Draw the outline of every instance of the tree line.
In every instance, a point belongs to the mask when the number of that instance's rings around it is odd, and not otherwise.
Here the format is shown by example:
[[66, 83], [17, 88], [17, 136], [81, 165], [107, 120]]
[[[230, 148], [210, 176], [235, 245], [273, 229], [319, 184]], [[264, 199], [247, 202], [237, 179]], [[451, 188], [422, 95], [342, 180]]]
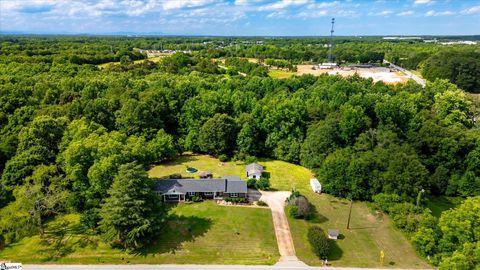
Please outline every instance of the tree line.
[[[399, 196], [405, 203], [414, 203], [419, 192], [424, 189], [426, 195], [475, 196], [480, 195], [480, 136], [474, 108], [468, 96], [454, 85], [444, 80], [435, 80], [424, 88], [412, 82], [394, 86], [358, 77], [320, 76], [303, 75], [281, 80], [267, 77], [262, 66], [237, 58], [228, 58], [225, 65], [246, 74], [218, 69], [218, 63], [200, 53], [177, 53], [156, 63], [148, 61], [136, 64], [128, 60], [104, 70], [90, 63], [71, 61], [52, 61], [55, 57], [68, 59], [77, 49], [68, 50], [69, 39], [29, 39], [18, 41], [3, 40], [0, 58], [0, 216], [0, 233], [6, 245], [33, 233], [43, 234], [45, 222], [56, 215], [71, 212], [80, 213], [83, 223], [113, 244], [123, 247], [140, 247], [158, 231], [165, 213], [156, 208], [158, 203], [150, 191], [149, 180], [145, 173], [150, 165], [171, 158], [185, 150], [242, 160], [252, 157], [269, 157], [303, 165], [313, 170], [322, 182], [326, 192], [341, 197], [371, 201], [376, 194], [382, 193]], [[50, 55], [18, 57], [28, 48], [43, 50], [48, 43], [57, 44], [49, 49]], [[93, 59], [98, 45], [91, 41], [83, 44], [85, 52], [91, 52]], [[119, 218], [123, 214], [143, 216], [135, 221]], [[127, 198], [121, 196], [127, 192], [136, 194]], [[136, 41], [127, 40], [125, 46]], [[99, 54], [109, 51], [107, 46]], [[129, 208], [133, 204], [142, 206]]]

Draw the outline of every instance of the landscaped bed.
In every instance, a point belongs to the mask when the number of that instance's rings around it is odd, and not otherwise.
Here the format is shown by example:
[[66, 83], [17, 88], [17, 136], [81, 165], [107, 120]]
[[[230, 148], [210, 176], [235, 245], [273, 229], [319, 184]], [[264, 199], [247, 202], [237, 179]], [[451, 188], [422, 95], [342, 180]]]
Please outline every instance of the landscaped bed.
[[[108, 245], [99, 240], [97, 236], [88, 236], [79, 224], [79, 215], [68, 215], [56, 220], [57, 226], [61, 220], [69, 220], [70, 234], [64, 238], [64, 245], [59, 246], [42, 244], [38, 236], [25, 238], [19, 242], [11, 245], [4, 250], [0, 252], [0, 258], [25, 263], [45, 263], [86, 264], [91, 263], [128, 264], [174, 264], [274, 264], [279, 257], [270, 210], [261, 208], [229, 207], [219, 206], [213, 200], [200, 203], [172, 205], [168, 221], [160, 237], [154, 240], [154, 244], [145, 249], [135, 253], [130, 253], [117, 249], [113, 249]], [[51, 222], [50, 228], [54, 227]]]

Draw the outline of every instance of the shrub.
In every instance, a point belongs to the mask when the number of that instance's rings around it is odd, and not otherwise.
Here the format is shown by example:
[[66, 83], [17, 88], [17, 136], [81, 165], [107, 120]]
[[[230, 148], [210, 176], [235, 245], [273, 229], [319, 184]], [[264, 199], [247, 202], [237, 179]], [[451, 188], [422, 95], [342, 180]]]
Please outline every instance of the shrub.
[[198, 196], [194, 196], [187, 198], [188, 201], [195, 202], [202, 202], [203, 200], [203, 198]]
[[256, 183], [256, 188], [262, 190], [268, 190], [270, 187], [270, 183], [268, 179], [263, 177], [259, 179]]
[[172, 174], [168, 176], [170, 180], [171, 179], [182, 179], [182, 175], [178, 173], [174, 173], [176, 174]]
[[324, 232], [320, 227], [316, 226], [313, 226], [308, 229], [308, 239], [314, 253], [321, 259], [325, 259], [328, 257], [330, 245], [329, 244], [329, 240]]
[[247, 199], [242, 197], [238, 198], [234, 198], [228, 197], [224, 199], [226, 202], [239, 203], [246, 203], [247, 201]]
[[248, 156], [246, 157], [245, 158], [245, 163], [248, 164], [257, 162], [257, 158], [254, 156]]
[[309, 219], [311, 211], [310, 204], [305, 196], [301, 196], [296, 199], [296, 200], [297, 212], [297, 218]]
[[297, 219], [299, 218], [298, 211], [298, 207], [295, 205], [292, 205], [288, 206], [287, 210], [289, 215], [293, 218]]
[[220, 162], [227, 162], [229, 159], [227, 155], [223, 154], [220, 154], [218, 158]]
[[397, 203], [399, 203], [403, 201], [401, 197], [399, 195], [395, 194], [390, 194], [380, 193], [372, 197], [374, 202], [378, 208], [387, 213], [389, 212], [391, 207], [395, 205]]
[[259, 200], [257, 203], [258, 206], [268, 206], [268, 205], [265, 201]]
[[256, 188], [256, 184], [257, 180], [252, 178], [250, 179], [248, 179], [247, 182], [247, 187], [250, 188]]

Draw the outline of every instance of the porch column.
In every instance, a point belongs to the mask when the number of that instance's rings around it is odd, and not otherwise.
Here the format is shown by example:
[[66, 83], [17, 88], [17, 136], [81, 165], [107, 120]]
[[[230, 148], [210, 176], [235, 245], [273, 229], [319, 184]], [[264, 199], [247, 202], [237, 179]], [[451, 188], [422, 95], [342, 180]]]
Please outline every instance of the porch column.
[[213, 194], [213, 198], [215, 201], [216, 197], [216, 192], [214, 192]]

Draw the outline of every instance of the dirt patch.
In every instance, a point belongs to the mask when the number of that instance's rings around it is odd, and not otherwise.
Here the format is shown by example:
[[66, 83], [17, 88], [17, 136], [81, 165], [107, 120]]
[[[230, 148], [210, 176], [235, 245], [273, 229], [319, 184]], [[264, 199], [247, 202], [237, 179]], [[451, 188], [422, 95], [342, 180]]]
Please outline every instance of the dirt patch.
[[395, 72], [389, 70], [391, 69], [383, 67], [361, 68], [346, 68], [324, 69], [313, 69], [314, 65], [297, 65], [297, 75], [310, 74], [317, 76], [324, 74], [335, 75], [339, 75], [343, 77], [347, 77], [352, 76], [356, 74], [363, 78], [372, 78], [374, 82], [382, 81], [388, 84], [406, 83], [410, 78], [405, 74], [397, 71]]

